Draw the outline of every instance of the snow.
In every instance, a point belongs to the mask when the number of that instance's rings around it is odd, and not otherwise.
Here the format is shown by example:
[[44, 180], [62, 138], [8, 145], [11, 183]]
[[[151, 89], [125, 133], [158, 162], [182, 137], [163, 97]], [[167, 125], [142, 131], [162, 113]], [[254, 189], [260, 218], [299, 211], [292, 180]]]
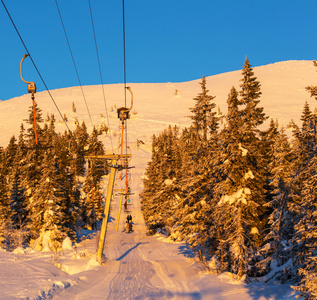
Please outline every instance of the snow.
[[[200, 263], [189, 248], [184, 243], [170, 243], [164, 235], [147, 236], [138, 196], [143, 187], [142, 180], [147, 163], [151, 157], [151, 138], [154, 133], [159, 133], [169, 125], [188, 126], [190, 122], [188, 108], [194, 105], [193, 99], [200, 91], [199, 80], [181, 83], [130, 84], [135, 98], [133, 110], [134, 114], [128, 122], [129, 142], [133, 155], [131, 163], [136, 168], [131, 170], [131, 188], [134, 193], [131, 197], [131, 210], [134, 226], [134, 232], [129, 234], [124, 233], [124, 224], [125, 214], [121, 215], [119, 231], [115, 231], [119, 197], [115, 196], [112, 205], [111, 221], [108, 227], [105, 250], [106, 263], [100, 266], [96, 259], [98, 231], [83, 231], [81, 241], [74, 245], [68, 240], [64, 240], [61, 250], [52, 252], [47, 241], [49, 233], [44, 234], [44, 251], [18, 248], [10, 253], [0, 249], [0, 299], [201, 299], [270, 300], [295, 299], [296, 293], [287, 285], [278, 285], [271, 281], [246, 284], [242, 281], [237, 281], [234, 275], [229, 273], [213, 274], [211, 270], [216, 262], [210, 261], [208, 272]], [[262, 93], [261, 102], [267, 115], [274, 119], [278, 119], [280, 125], [286, 126], [292, 118], [298, 123], [304, 103], [308, 101], [312, 109], [315, 105], [315, 100], [310, 98], [304, 86], [317, 84], [317, 73], [311, 61], [288, 61], [254, 68], [255, 75], [261, 83]], [[12, 135], [18, 136], [20, 125], [27, 115], [28, 108], [31, 104], [30, 95], [24, 96], [0, 102], [0, 146], [6, 146]], [[74, 130], [76, 119], [83, 120], [91, 131], [91, 125], [79, 86], [51, 91], [61, 112], [67, 114], [69, 128]], [[207, 86], [221, 110], [225, 114], [227, 96], [233, 84], [239, 89], [241, 70], [207, 78]], [[97, 125], [107, 122], [101, 114], [105, 115], [101, 86], [83, 86], [93, 123]], [[53, 113], [57, 119], [56, 128], [62, 132], [66, 129], [47, 92], [41, 92], [34, 95], [44, 115]], [[115, 106], [120, 107], [124, 102], [124, 90], [122, 84], [105, 86], [108, 107]], [[110, 114], [109, 120], [115, 149], [110, 148], [111, 140], [103, 133], [101, 137], [112, 153], [118, 150], [117, 142], [120, 131], [115, 109]], [[218, 204], [240, 201], [246, 205], [250, 189], [243, 188], [230, 195], [223, 196]], [[245, 179], [252, 179], [254, 174], [250, 171], [245, 174]], [[247, 155], [247, 150], [240, 144], [241, 155]], [[76, 103], [76, 112], [72, 112], [72, 102]], [[117, 177], [116, 188], [120, 188], [121, 182]], [[142, 140], [145, 144], [139, 144], [136, 140]]]
[[63, 242], [62, 245], [62, 249], [65, 250], [73, 250], [72, 242], [70, 238], [68, 237], [66, 237]]
[[244, 179], [246, 180], [250, 178], [250, 179], [254, 179], [254, 176], [251, 170], [249, 170], [246, 174], [245, 172]]
[[248, 152], [248, 150], [242, 147], [241, 143], [239, 143], [238, 146], [239, 146], [239, 150], [243, 151], [242, 152], [242, 156], [246, 156]]
[[221, 205], [227, 202], [231, 205], [232, 204], [236, 202], [238, 203], [241, 202], [244, 204], [247, 204], [247, 195], [249, 195], [251, 194], [251, 190], [248, 188], [241, 188], [236, 192], [230, 195], [226, 195], [222, 196], [219, 202], [218, 201], [218, 205]]
[[164, 181], [165, 185], [172, 185], [173, 184], [173, 180], [169, 179], [167, 179]]
[[252, 227], [251, 230], [251, 234], [259, 234], [258, 228], [254, 227]]

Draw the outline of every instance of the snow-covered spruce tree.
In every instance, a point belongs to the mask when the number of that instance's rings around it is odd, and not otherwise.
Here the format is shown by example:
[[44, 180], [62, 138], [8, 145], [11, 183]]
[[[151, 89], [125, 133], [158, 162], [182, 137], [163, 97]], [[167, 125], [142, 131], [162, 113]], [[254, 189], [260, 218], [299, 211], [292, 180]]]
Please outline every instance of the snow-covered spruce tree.
[[311, 112], [308, 102], [306, 100], [303, 110], [301, 118], [302, 124], [301, 132], [299, 138], [299, 143], [298, 145], [301, 151], [301, 159], [303, 162], [308, 161], [315, 155], [316, 143], [316, 119], [315, 115]]
[[11, 215], [13, 229], [15, 228], [20, 230], [24, 230], [28, 224], [26, 222], [28, 213], [26, 207], [27, 206], [25, 194], [25, 189], [22, 184], [23, 179], [23, 175], [22, 171], [25, 164], [25, 159], [26, 151], [24, 137], [24, 128], [22, 123], [21, 126], [18, 142], [16, 146], [12, 145], [13, 140], [12, 138], [6, 150], [6, 157], [8, 157], [7, 164], [10, 171], [8, 175], [9, 197], [10, 205], [12, 212], [12, 217]]
[[254, 72], [247, 58], [242, 71], [242, 75], [243, 75], [241, 87], [239, 104], [239, 108], [243, 122], [240, 129], [241, 135], [241, 145], [248, 150], [246, 157], [247, 159], [247, 164], [254, 177], [248, 184], [251, 191], [250, 200], [256, 204], [257, 208], [253, 219], [252, 217], [253, 213], [249, 216], [253, 220], [249, 225], [254, 231], [258, 230], [259, 234], [251, 234], [252, 244], [256, 247], [260, 245], [263, 239], [262, 232], [266, 224], [266, 209], [264, 205], [267, 200], [267, 192], [266, 187], [268, 183], [268, 175], [267, 166], [268, 160], [264, 153], [265, 143], [261, 137], [262, 133], [259, 127], [269, 117], [265, 116], [263, 107], [260, 106], [260, 98], [261, 94], [260, 87], [260, 83], [254, 75]]
[[[102, 177], [105, 173], [105, 166], [102, 161], [91, 160], [88, 169], [83, 186], [83, 215], [82, 219], [87, 227], [93, 229], [97, 229], [97, 223], [102, 217], [103, 210], [102, 199], [101, 181]], [[94, 128], [88, 140], [87, 153], [89, 155], [104, 155], [104, 150], [103, 145], [98, 139], [98, 131]]]
[[[270, 184], [272, 176], [271, 163], [275, 158], [273, 151], [274, 153], [274, 142], [278, 136], [279, 134], [279, 128], [278, 130], [279, 125], [277, 119], [275, 122], [272, 118], [268, 129], [261, 132], [260, 131], [260, 136], [263, 146], [260, 150], [262, 151], [262, 155], [264, 163], [266, 175], [265, 175], [268, 179], [265, 188], [267, 190], [266, 199], [267, 202], [271, 201], [273, 196], [273, 191], [274, 187]], [[269, 208], [266, 212], [267, 218], [269, 215], [272, 212]]]
[[212, 192], [212, 188], [215, 182], [214, 161], [214, 157], [217, 147], [217, 132], [219, 125], [219, 120], [214, 110], [216, 106], [212, 101], [215, 97], [208, 94], [205, 75], [200, 83], [202, 91], [194, 98], [195, 106], [189, 110], [194, 114], [190, 116], [193, 122], [191, 127], [184, 130], [177, 144], [179, 150], [179, 155], [182, 161], [181, 176], [179, 181], [182, 191], [180, 198], [177, 202], [177, 208], [174, 213], [177, 221], [173, 228], [171, 238], [178, 240], [184, 240], [190, 245], [195, 247], [210, 246], [210, 225], [212, 222], [212, 211], [211, 206]]
[[3, 232], [6, 230], [6, 223], [11, 220], [10, 219], [11, 213], [9, 202], [7, 183], [5, 172], [5, 167], [6, 165], [4, 149], [0, 146], [0, 247], [7, 247], [6, 242], [7, 242], [5, 237], [7, 233]]
[[[296, 261], [300, 267], [299, 271], [300, 281], [298, 286], [294, 288], [300, 292], [300, 296], [306, 299], [315, 299], [317, 296], [317, 276], [316, 259], [317, 255], [316, 248], [317, 244], [316, 234], [317, 230], [316, 215], [316, 180], [317, 176], [316, 171], [317, 167], [316, 162], [316, 158], [317, 146], [316, 148], [317, 137], [316, 132], [317, 118], [316, 109], [312, 115], [308, 104], [306, 101], [301, 119], [302, 123], [301, 129], [295, 124], [293, 132], [295, 139], [294, 148], [297, 158], [294, 165], [295, 171], [294, 186], [292, 190], [294, 203], [292, 203], [292, 209], [296, 216], [295, 223], [295, 228], [294, 241], [297, 245], [294, 250]], [[305, 88], [317, 101], [317, 86], [309, 86]], [[314, 60], [313, 65], [317, 67], [317, 62]]]
[[221, 261], [226, 261], [225, 265], [229, 271], [236, 273], [240, 278], [247, 274], [254, 251], [259, 247], [263, 240], [262, 231], [265, 225], [263, 221], [266, 192], [265, 186], [267, 182], [263, 153], [263, 143], [260, 137], [260, 132], [258, 128], [266, 119], [263, 108], [258, 106], [261, 93], [260, 85], [255, 76], [248, 60], [246, 59], [242, 73], [243, 77], [241, 86], [240, 99], [238, 99], [235, 89], [231, 90], [228, 99], [228, 111], [227, 124], [221, 135], [220, 143], [222, 155], [218, 157], [223, 161], [219, 164], [220, 181], [216, 184], [215, 191], [218, 202], [216, 215], [220, 218], [217, 223], [220, 231], [217, 236], [221, 237], [218, 252], [221, 257]]
[[253, 69], [250, 64], [246, 57], [242, 73], [244, 79], [241, 79], [242, 83], [240, 86], [241, 90], [239, 94], [241, 98], [239, 101], [242, 106], [241, 111], [241, 115], [243, 119], [244, 130], [244, 134], [252, 137], [259, 132], [258, 126], [262, 124], [267, 118], [263, 111], [263, 107], [259, 107], [261, 92], [261, 87], [260, 83], [254, 75]]
[[292, 288], [300, 292], [300, 295], [301, 299], [309, 300], [313, 300], [317, 298], [317, 267], [316, 269], [317, 263], [317, 259], [316, 255], [307, 258], [307, 261], [304, 268], [299, 269], [299, 274], [302, 278], [298, 286], [292, 286]]
[[[42, 129], [40, 125], [43, 121], [41, 108], [40, 109], [35, 102], [36, 129], [37, 127], [37, 145], [36, 142], [34, 127], [34, 122], [33, 109], [32, 105], [29, 109], [29, 114], [28, 119], [25, 120], [29, 126], [26, 130], [24, 137], [23, 142], [25, 149], [25, 154], [22, 165], [21, 170], [22, 186], [25, 191], [26, 202], [27, 206], [28, 214], [28, 221], [31, 228], [35, 228], [32, 224], [34, 220], [34, 216], [38, 214], [41, 207], [37, 207], [33, 199], [35, 193], [37, 189], [38, 184], [42, 176], [42, 163], [44, 156], [46, 146], [44, 140], [42, 133]], [[36, 231], [30, 232], [30, 233], [33, 238], [37, 237], [39, 232], [37, 227]]]
[[141, 196], [142, 202], [142, 208], [145, 220], [150, 234], [154, 233], [160, 228], [169, 227], [173, 226], [174, 220], [173, 210], [178, 199], [178, 184], [179, 166], [180, 162], [177, 148], [175, 147], [178, 137], [178, 127], [170, 127], [165, 130], [157, 137], [154, 134], [152, 144], [152, 159], [146, 170], [144, 182], [144, 190]]
[[[249, 215], [255, 214], [258, 206], [253, 200], [249, 198], [251, 193], [250, 184], [254, 177], [253, 173], [250, 169], [247, 156], [250, 152], [242, 146], [242, 132], [240, 131], [243, 124], [241, 113], [238, 108], [238, 94], [234, 86], [229, 93], [227, 102], [228, 106], [227, 122], [221, 133], [220, 144], [220, 152], [218, 158], [222, 163], [218, 164], [219, 181], [215, 186], [214, 190], [215, 198], [219, 200], [216, 207], [215, 217], [216, 218], [212, 228], [218, 240], [218, 248], [215, 253], [221, 263], [221, 269], [236, 273], [241, 277], [246, 273], [249, 260], [250, 236], [252, 231], [250, 219]], [[255, 229], [254, 234], [258, 234]]]
[[26, 145], [24, 137], [25, 131], [23, 123], [21, 123], [19, 136], [18, 139], [17, 145], [16, 160], [20, 167], [22, 167], [23, 164], [24, 166], [24, 161], [27, 149], [26, 150]]
[[[306, 171], [306, 169], [312, 159], [316, 154], [316, 120], [315, 115], [312, 114], [307, 101], [304, 106], [303, 112], [301, 118], [302, 122], [302, 126], [300, 127], [294, 124], [293, 125], [293, 136], [294, 136], [292, 148], [295, 156], [292, 167], [294, 171], [294, 176], [291, 188], [292, 201], [290, 203], [290, 208], [294, 215], [294, 224], [298, 223], [298, 219], [301, 208], [303, 201], [302, 190], [303, 192], [303, 183], [307, 180], [310, 175]], [[294, 249], [294, 253], [300, 251], [299, 249]]]
[[87, 151], [89, 134], [88, 135], [87, 128], [84, 121], [83, 121], [81, 125], [77, 125], [77, 126], [73, 134], [76, 141], [76, 145], [72, 145], [72, 151], [76, 158], [76, 170], [78, 175], [80, 176], [84, 176], [85, 174], [85, 156]]
[[80, 183], [77, 182], [75, 187], [74, 168], [74, 159], [72, 155], [68, 146], [73, 141], [68, 139], [70, 136], [68, 132], [63, 135], [59, 134], [54, 136], [53, 142], [53, 146], [55, 150], [56, 168], [59, 172], [62, 179], [64, 185], [65, 195], [65, 199], [64, 208], [66, 213], [65, 214], [64, 226], [70, 229], [68, 236], [73, 240], [75, 236], [73, 234], [76, 230], [76, 226], [81, 225], [76, 223], [80, 218], [81, 207], [80, 198]]
[[[67, 159], [67, 181], [69, 193], [71, 207], [70, 209], [71, 213], [74, 217], [73, 218], [75, 221], [76, 227], [82, 227], [82, 219], [84, 207], [83, 202], [81, 195], [83, 181], [81, 175], [79, 170], [78, 172], [78, 166], [83, 162], [81, 157], [76, 156], [80, 153], [84, 153], [84, 149], [78, 149], [81, 147], [76, 143], [74, 141], [74, 135], [69, 133], [62, 136], [62, 141], [66, 142], [70, 146], [66, 150], [65, 156]], [[83, 166], [81, 164], [81, 169], [84, 170]]]
[[316, 299], [317, 295], [317, 269], [316, 265], [317, 249], [317, 156], [314, 156], [305, 171], [307, 173], [306, 178], [303, 184], [302, 197], [302, 202], [299, 211], [299, 221], [295, 226], [295, 230], [296, 230], [294, 238], [296, 242], [299, 246], [296, 255], [296, 261], [300, 267], [299, 274], [301, 279], [297, 288], [294, 288], [301, 292], [301, 296], [305, 299]]
[[[214, 117], [217, 112], [212, 112], [216, 105], [215, 103], [211, 102], [215, 97], [215, 96], [208, 95], [209, 90], [206, 87], [206, 79], [204, 75], [200, 83], [202, 91], [193, 99], [196, 101], [194, 107], [189, 110], [194, 114], [189, 117], [193, 120], [193, 125], [201, 136], [202, 140], [207, 141], [207, 137], [208, 129], [210, 126], [214, 127], [215, 123]], [[214, 130], [214, 128], [211, 129]]]
[[180, 181], [182, 194], [178, 193], [180, 197], [175, 215], [177, 220], [170, 238], [180, 241], [183, 240], [193, 247], [211, 247], [210, 227], [213, 222], [212, 190], [215, 183], [214, 159], [216, 146], [217, 147], [216, 131], [210, 133], [208, 143], [202, 142], [196, 128], [192, 127], [184, 130], [177, 146], [181, 149], [182, 169], [182, 176]]
[[5, 150], [6, 164], [6, 172], [9, 176], [14, 166], [14, 162], [16, 157], [17, 147], [16, 139], [15, 136], [12, 136], [10, 140], [8, 145]]
[[[294, 230], [294, 216], [290, 210], [291, 194], [291, 188], [293, 177], [292, 163], [294, 156], [287, 137], [283, 128], [277, 134], [272, 135], [272, 144], [269, 151], [270, 159], [269, 167], [270, 171], [270, 184], [272, 199], [265, 205], [269, 207], [271, 212], [268, 219], [268, 228], [264, 245], [259, 250], [256, 258], [255, 271], [254, 275], [258, 276], [267, 274], [275, 268], [284, 265], [293, 255], [290, 249], [292, 249], [291, 241]], [[282, 281], [286, 280], [290, 274], [290, 270], [287, 266], [283, 271], [274, 276]]]
[[67, 236], [72, 235], [69, 228], [65, 226], [67, 219], [66, 192], [64, 184], [65, 178], [63, 171], [59, 169], [59, 164], [60, 164], [58, 155], [55, 155], [55, 149], [52, 149], [52, 151], [48, 151], [44, 154], [44, 158], [42, 164], [42, 175], [37, 187], [36, 191], [32, 199], [32, 206], [31, 210], [32, 220], [31, 228], [32, 232], [38, 231], [39, 236], [35, 242], [35, 247], [39, 250], [47, 250], [56, 251], [61, 249], [62, 242]]
[[20, 169], [17, 161], [16, 161], [11, 172], [9, 179], [10, 185], [9, 183], [10, 197], [10, 205], [12, 213], [11, 219], [14, 227], [19, 228], [26, 226], [27, 215], [26, 200], [24, 193], [24, 189], [21, 183], [22, 180], [21, 175], [21, 169]]
[[169, 234], [176, 220], [175, 217], [175, 210], [178, 204], [180, 191], [179, 185], [182, 174], [180, 173], [181, 167], [182, 162], [180, 158], [180, 150], [178, 146], [179, 136], [179, 130], [177, 126], [173, 127], [169, 126], [159, 137], [163, 155], [161, 158], [160, 169], [160, 176], [162, 180], [161, 188], [155, 201], [159, 203], [158, 209], [160, 218], [159, 219], [159, 223], [164, 224], [166, 230]]
[[152, 137], [152, 149], [151, 154], [152, 152], [151, 158], [145, 171], [145, 175], [143, 181], [144, 187], [143, 191], [141, 195], [141, 207], [145, 221], [147, 225], [148, 230], [150, 234], [154, 234], [158, 228], [164, 227], [162, 225], [157, 223], [154, 214], [156, 213], [157, 203], [153, 200], [154, 196], [159, 192], [162, 184], [162, 179], [158, 177], [160, 174], [158, 166], [160, 159], [160, 154], [158, 150], [158, 139], [155, 134]]

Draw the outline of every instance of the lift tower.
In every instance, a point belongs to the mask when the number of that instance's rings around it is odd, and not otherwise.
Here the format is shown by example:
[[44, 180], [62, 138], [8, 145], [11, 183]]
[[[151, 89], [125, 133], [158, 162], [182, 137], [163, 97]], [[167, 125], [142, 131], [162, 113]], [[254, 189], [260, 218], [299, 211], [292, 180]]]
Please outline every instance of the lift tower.
[[[108, 186], [106, 199], [103, 219], [102, 223], [98, 248], [97, 258], [98, 258], [100, 263], [102, 263], [103, 259], [103, 253], [106, 236], [107, 230], [108, 221], [110, 209], [110, 204], [113, 192], [114, 182], [115, 180], [116, 170], [120, 168], [122, 168], [117, 165], [118, 160], [122, 158], [122, 155], [111, 154], [107, 154], [105, 155], [87, 156], [85, 157], [89, 160], [111, 160], [110, 174]], [[123, 154], [123, 158], [126, 159], [130, 158], [132, 154]]]

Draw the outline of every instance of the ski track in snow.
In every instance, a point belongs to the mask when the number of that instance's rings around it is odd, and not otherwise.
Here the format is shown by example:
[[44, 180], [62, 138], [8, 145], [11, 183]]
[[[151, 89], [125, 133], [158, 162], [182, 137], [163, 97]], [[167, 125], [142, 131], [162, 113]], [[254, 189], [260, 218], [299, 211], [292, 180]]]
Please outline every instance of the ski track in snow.
[[[199, 295], [199, 291], [194, 292], [195, 286], [186, 286], [190, 281], [189, 275], [194, 280], [200, 268], [192, 260], [188, 260], [185, 256], [178, 254], [183, 251], [192, 255], [189, 249], [184, 244], [167, 244], [160, 241], [155, 237], [146, 236], [146, 229], [140, 207], [137, 193], [131, 201], [133, 203], [131, 212], [134, 224], [134, 228], [133, 233], [128, 234], [124, 232], [124, 222], [126, 214], [122, 214], [118, 232], [115, 231], [116, 222], [112, 217], [116, 219], [118, 208], [118, 201], [114, 201], [112, 207], [111, 221], [108, 226], [105, 251], [106, 259], [105, 265], [99, 267], [104, 273], [98, 270], [96, 276], [87, 278], [82, 285], [69, 288], [56, 294], [52, 299], [64, 299], [76, 294], [76, 299], [188, 299], [193, 299], [193, 295]], [[132, 190], [140, 191], [141, 185], [141, 176], [143, 172], [142, 164], [132, 170]], [[133, 161], [144, 163], [143, 157], [151, 154], [135, 150]], [[115, 189], [120, 188], [121, 181], [117, 177], [117, 183]], [[77, 292], [80, 288], [80, 294], [77, 294]], [[97, 276], [100, 280], [96, 280]]]

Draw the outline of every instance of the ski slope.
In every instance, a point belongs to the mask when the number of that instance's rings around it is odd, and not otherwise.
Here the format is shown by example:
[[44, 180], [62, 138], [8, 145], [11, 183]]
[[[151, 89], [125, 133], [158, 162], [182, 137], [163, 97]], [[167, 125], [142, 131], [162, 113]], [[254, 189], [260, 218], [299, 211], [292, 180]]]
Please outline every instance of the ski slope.
[[[127, 235], [124, 231], [125, 214], [121, 215], [119, 231], [115, 230], [118, 210], [119, 196], [115, 194], [111, 209], [111, 221], [108, 227], [105, 250], [106, 263], [100, 266], [95, 259], [98, 237], [98, 232], [90, 231], [82, 231], [83, 238], [74, 248], [66, 242], [63, 252], [40, 252], [30, 249], [17, 249], [13, 254], [0, 250], [0, 299], [232, 299], [239, 300], [258, 299], [295, 299], [295, 294], [288, 285], [253, 283], [247, 285], [241, 282], [236, 282], [231, 274], [208, 274], [189, 248], [181, 243], [171, 243], [163, 236], [147, 236], [139, 200], [139, 194], [142, 190], [142, 177], [151, 155], [151, 135], [160, 132], [169, 125], [186, 126], [190, 124], [188, 108], [193, 106], [193, 98], [200, 92], [199, 79], [191, 82], [179, 83], [144, 84], [131, 84], [135, 102], [128, 125], [130, 146], [133, 154], [130, 181], [131, 189], [133, 193], [130, 206], [134, 224], [134, 232]], [[312, 111], [315, 106], [315, 100], [310, 99], [304, 86], [317, 84], [317, 72], [310, 61], [290, 61], [254, 68], [255, 74], [261, 82], [263, 95], [261, 102], [267, 115], [278, 120], [285, 127], [292, 117], [298, 124], [305, 100], [309, 101]], [[109, 121], [112, 138], [101, 136], [109, 152], [116, 152], [119, 141], [119, 124], [114, 106], [122, 107], [124, 97], [122, 84], [105, 86], [108, 103], [108, 117], [104, 111], [101, 86], [88, 86], [84, 88], [92, 119], [89, 119], [79, 88], [75, 87], [51, 91], [60, 111], [67, 114], [69, 128], [74, 130], [76, 117], [79, 121], [85, 120], [88, 128]], [[12, 134], [18, 135], [21, 122], [27, 117], [27, 110], [31, 103], [29, 94], [0, 103], [0, 146], [6, 146]], [[233, 84], [239, 90], [240, 70], [207, 78], [207, 86], [221, 110], [225, 113], [227, 96]], [[57, 120], [56, 128], [62, 132], [66, 129], [47, 92], [36, 93], [36, 98], [45, 118], [46, 113], [54, 113]], [[115, 189], [120, 189], [123, 183], [118, 174]], [[137, 140], [142, 140], [145, 144], [137, 148]], [[76, 103], [76, 112], [72, 112], [72, 102]], [[107, 177], [104, 182], [106, 190]]]
[[[97, 232], [89, 231], [89, 237], [78, 244], [76, 250], [66, 246], [62, 253], [40, 252], [29, 249], [17, 251], [13, 253], [0, 252], [0, 299], [83, 299], [212, 299], [240, 300], [259, 299], [295, 299], [295, 294], [288, 285], [260, 284], [246, 284], [234, 281], [231, 275], [227, 273], [219, 275], [208, 274], [190, 249], [184, 243], [169, 243], [166, 237], [160, 235], [154, 236], [146, 236], [146, 228], [138, 199], [138, 194], [142, 189], [142, 175], [150, 154], [142, 149], [138, 150], [135, 145], [132, 163], [136, 168], [131, 170], [131, 188], [135, 193], [131, 198], [130, 208], [134, 224], [133, 232], [128, 234], [124, 232], [124, 224], [126, 213], [121, 215], [118, 232], [116, 229], [116, 224], [119, 201], [119, 195], [115, 196], [111, 208], [111, 216], [106, 238], [105, 254], [106, 260], [105, 264], [101, 266], [95, 260], [98, 236]], [[115, 188], [120, 189], [122, 184], [118, 174]]]

